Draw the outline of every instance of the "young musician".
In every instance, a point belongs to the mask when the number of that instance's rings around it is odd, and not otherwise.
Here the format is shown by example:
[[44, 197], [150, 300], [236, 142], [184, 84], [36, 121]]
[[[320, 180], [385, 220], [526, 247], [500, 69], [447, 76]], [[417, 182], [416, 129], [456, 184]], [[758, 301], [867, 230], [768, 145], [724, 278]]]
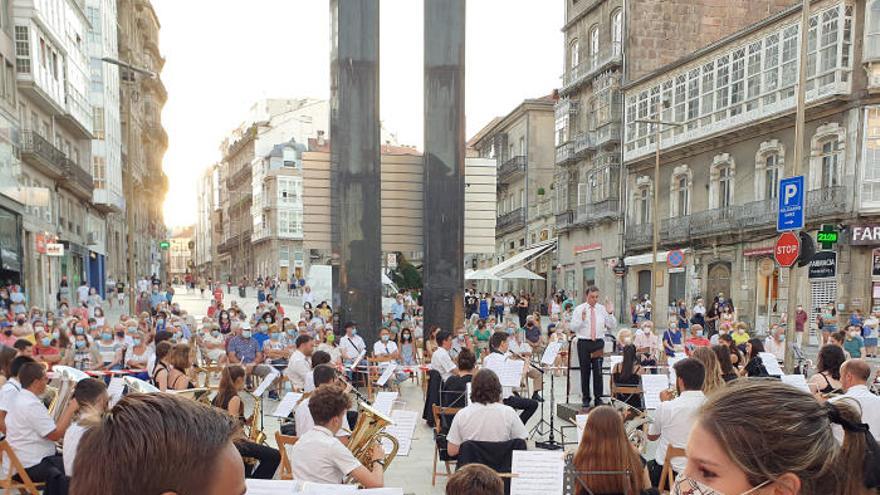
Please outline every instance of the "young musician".
[[437, 348], [433, 353], [431, 359], [431, 369], [435, 370], [439, 372], [444, 383], [450, 376], [458, 374], [458, 370], [455, 364], [452, 360], [449, 352], [452, 347], [453, 338], [449, 332], [441, 330], [437, 333], [436, 338]]
[[46, 495], [66, 495], [68, 492], [62, 457], [56, 451], [55, 442], [62, 440], [78, 407], [77, 401], [73, 399], [68, 403], [57, 425], [53, 420], [44, 404], [39, 398], [45, 391], [49, 381], [44, 367], [37, 363], [24, 363], [19, 372], [22, 389], [17, 395], [6, 418], [7, 435], [6, 439], [30, 478], [36, 482], [46, 482]]
[[304, 334], [299, 334], [295, 340], [296, 349], [291, 356], [289, 363], [284, 373], [292, 385], [293, 390], [298, 391], [304, 390], [308, 373], [311, 369], [310, 356], [312, 355], [314, 347], [314, 341], [311, 336]]
[[68, 477], [73, 476], [73, 467], [78, 445], [82, 436], [87, 429], [84, 418], [92, 414], [101, 414], [108, 409], [109, 397], [107, 393], [107, 388], [103, 381], [91, 377], [77, 382], [73, 392], [73, 397], [80, 408], [77, 415], [77, 421], [72, 424], [65, 433], [63, 443], [63, 461], [65, 472]]
[[594, 405], [601, 405], [603, 392], [602, 359], [601, 353], [604, 349], [605, 335], [608, 330], [615, 330], [618, 321], [614, 315], [614, 305], [607, 301], [604, 306], [598, 304], [599, 294], [599, 289], [593, 285], [586, 290], [586, 302], [576, 307], [573, 312], [570, 327], [577, 336], [577, 353], [580, 365], [580, 376], [583, 407], [589, 407], [590, 393], [590, 375], [593, 374], [593, 389]]
[[[239, 365], [227, 365], [221, 374], [221, 378], [217, 393], [212, 402], [213, 406], [224, 410], [231, 416], [243, 423], [247, 422], [244, 413], [244, 405], [238, 394], [244, 389], [246, 375], [245, 368]], [[249, 457], [258, 459], [258, 465], [248, 477], [258, 479], [272, 479], [281, 460], [279, 451], [275, 449], [254, 443], [245, 439], [239, 439], [234, 442], [236, 448], [242, 457]]]
[[[509, 345], [508, 334], [501, 332], [495, 332], [490, 339], [490, 354], [484, 358], [483, 365], [486, 369], [499, 365], [505, 361], [513, 358], [509, 351]], [[504, 404], [516, 410], [521, 410], [520, 417], [523, 424], [527, 424], [528, 421], [538, 408], [538, 404], [537, 400], [524, 398], [519, 395], [513, 387], [503, 387]]]
[[[314, 421], [308, 406], [311, 397], [306, 397], [296, 406], [295, 415], [296, 434], [300, 437], [312, 430], [314, 427]], [[337, 372], [333, 367], [327, 364], [319, 364], [314, 369], [315, 388], [325, 384], [336, 384], [343, 387], [342, 383], [337, 382]], [[351, 431], [347, 417], [336, 436], [346, 445]]]
[[[172, 394], [129, 394], [121, 399], [107, 414], [95, 419], [81, 439], [74, 464], [76, 475], [71, 482], [71, 495], [117, 494], [138, 495], [242, 495], [247, 492], [241, 458], [232, 442], [239, 428], [233, 418], [218, 410]], [[110, 463], [106, 468], [95, 468], [99, 459]], [[159, 436], [168, 441], [156, 441]]]
[[[650, 484], [648, 473], [643, 465], [638, 449], [628, 440], [621, 414], [610, 406], [600, 406], [590, 411], [578, 449], [571, 464], [578, 471], [575, 494], [579, 495], [623, 493], [637, 495], [641, 494]], [[618, 475], [598, 474], [597, 471], [628, 472], [628, 475]], [[589, 487], [589, 491], [584, 489], [580, 482]]]
[[346, 412], [351, 405], [351, 401], [342, 388], [328, 383], [317, 388], [310, 398], [308, 407], [315, 424], [314, 428], [304, 435], [300, 436], [291, 453], [291, 468], [294, 479], [307, 482], [340, 484], [348, 474], [366, 488], [378, 488], [384, 485], [383, 475], [384, 467], [381, 461], [385, 455], [381, 445], [376, 444], [371, 451], [372, 465], [365, 467], [335, 436], [345, 422]]
[[467, 401], [465, 397], [467, 388], [467, 384], [471, 383], [475, 372], [476, 355], [470, 350], [465, 348], [458, 354], [458, 365], [459, 375], [450, 377], [445, 383], [441, 391], [441, 404], [445, 407], [454, 407], [461, 408], [467, 406]]
[[469, 464], [459, 469], [449, 477], [445, 491], [446, 495], [457, 495], [461, 494], [476, 495], [502, 495], [504, 492], [504, 483], [500, 476], [492, 469], [482, 464]]
[[450, 456], [457, 456], [463, 443], [467, 441], [502, 442], [520, 438], [526, 440], [528, 433], [523, 423], [512, 408], [501, 403], [501, 384], [496, 374], [491, 369], [484, 369], [475, 374], [472, 384], [471, 404], [457, 413], [454, 418], [447, 438], [448, 442], [448, 452]]
[[9, 379], [0, 389], [0, 429], [4, 434], [7, 432], [5, 419], [14, 402], [15, 398], [21, 390], [21, 384], [19, 378], [20, 369], [26, 363], [34, 363], [35, 359], [25, 356], [18, 356], [11, 361]]
[[312, 392], [316, 387], [314, 376], [314, 371], [320, 364], [330, 364], [333, 368], [331, 355], [321, 350], [315, 350], [311, 356], [311, 370], [307, 373], [305, 381], [304, 392]]

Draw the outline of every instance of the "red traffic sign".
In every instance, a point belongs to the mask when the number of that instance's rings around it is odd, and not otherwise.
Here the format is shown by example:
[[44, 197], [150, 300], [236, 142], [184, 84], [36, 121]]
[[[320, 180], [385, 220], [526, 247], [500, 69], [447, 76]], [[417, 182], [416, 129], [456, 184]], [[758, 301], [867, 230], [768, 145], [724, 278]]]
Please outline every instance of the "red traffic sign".
[[684, 263], [685, 258], [684, 253], [681, 249], [675, 249], [668, 252], [667, 258], [667, 263], [669, 267], [673, 268], [677, 268], [681, 267]]
[[791, 232], [785, 232], [778, 237], [774, 250], [774, 257], [777, 263], [783, 267], [791, 267], [797, 260], [800, 250], [800, 242], [798, 236]]

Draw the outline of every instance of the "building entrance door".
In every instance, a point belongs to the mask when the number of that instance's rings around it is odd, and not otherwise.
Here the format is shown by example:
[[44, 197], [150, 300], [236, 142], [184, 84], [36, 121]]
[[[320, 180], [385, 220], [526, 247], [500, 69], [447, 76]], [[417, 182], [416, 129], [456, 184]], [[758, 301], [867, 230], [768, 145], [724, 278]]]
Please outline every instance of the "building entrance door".
[[707, 303], [711, 303], [718, 294], [723, 293], [726, 298], [732, 299], [730, 292], [730, 284], [731, 268], [729, 263], [723, 262], [719, 262], [710, 265], [708, 271], [707, 286], [707, 292], [704, 298]]

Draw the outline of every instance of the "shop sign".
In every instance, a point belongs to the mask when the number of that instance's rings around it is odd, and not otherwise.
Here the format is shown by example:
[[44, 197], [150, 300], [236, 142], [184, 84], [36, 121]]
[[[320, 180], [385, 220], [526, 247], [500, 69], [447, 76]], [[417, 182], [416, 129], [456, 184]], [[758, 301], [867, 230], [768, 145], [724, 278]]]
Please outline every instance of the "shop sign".
[[880, 248], [872, 250], [872, 275], [876, 277], [880, 277]]
[[766, 246], [768, 247], [763, 247], [747, 249], [743, 251], [743, 256], [747, 257], [762, 256], [770, 256], [774, 255], [774, 246]]
[[851, 236], [850, 241], [852, 245], [880, 245], [880, 225], [871, 224], [873, 225], [860, 225], [851, 227]]
[[575, 255], [590, 251], [601, 250], [602, 244], [598, 242], [597, 243], [593, 243], [585, 245], [575, 246], [574, 249], [574, 253]]
[[815, 254], [809, 264], [808, 278], [834, 278], [836, 275], [837, 253], [833, 251], [820, 251]]
[[46, 247], [45, 253], [49, 256], [64, 256], [64, 245], [60, 243], [46, 243], [45, 247]]
[[36, 234], [35, 239], [35, 248], [36, 252], [42, 254], [46, 254], [46, 250], [47, 238], [45, 234]]

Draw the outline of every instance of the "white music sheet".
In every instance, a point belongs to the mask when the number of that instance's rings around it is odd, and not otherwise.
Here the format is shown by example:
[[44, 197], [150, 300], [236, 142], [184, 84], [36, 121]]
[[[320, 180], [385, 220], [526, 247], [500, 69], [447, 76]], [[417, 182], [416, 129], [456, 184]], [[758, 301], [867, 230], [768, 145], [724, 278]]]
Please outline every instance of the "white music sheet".
[[[415, 411], [401, 410], [395, 410], [391, 416], [394, 423], [386, 427], [384, 431], [398, 440], [398, 456], [408, 456], [411, 449], [412, 440], [419, 414]], [[386, 453], [391, 451], [391, 443], [386, 439], [382, 439], [382, 446]]]
[[384, 392], [378, 392], [372, 406], [373, 408], [390, 417], [394, 402], [398, 396], [398, 392]]
[[784, 373], [779, 365], [778, 361], [775, 355], [771, 353], [767, 352], [760, 352], [759, 355], [765, 368], [770, 376], [783, 376]]
[[472, 387], [470, 382], [469, 381], [466, 385], [466, 406], [472, 405], [471, 404], [471, 399]]
[[253, 396], [259, 399], [266, 392], [271, 385], [281, 374], [278, 370], [273, 367], [269, 367], [270, 371], [268, 375], [266, 375], [255, 391], [254, 389]]
[[246, 479], [247, 495], [273, 495], [290, 494], [294, 488], [295, 482], [291, 480], [272, 480], [250, 479]]
[[676, 352], [674, 357], [669, 357], [667, 360], [669, 371], [669, 385], [675, 388], [677, 379], [675, 374], [674, 365], [679, 361], [686, 358], [686, 354], [684, 353]]
[[107, 392], [110, 399], [109, 405], [112, 407], [122, 398], [124, 392], [125, 384], [124, 380], [120, 377], [112, 377], [107, 389]]
[[279, 403], [275, 410], [271, 415], [277, 417], [285, 418], [289, 416], [304, 394], [297, 392], [287, 392]]
[[541, 359], [541, 363], [545, 365], [552, 366], [555, 362], [558, 355], [563, 346], [563, 342], [558, 341], [556, 342], [551, 342], [546, 348], [543, 354]]
[[[265, 495], [270, 495], [270, 493], [295, 493], [307, 495], [330, 495], [350, 493], [358, 493], [359, 491], [356, 485], [338, 484], [328, 484], [309, 482], [305, 482], [297, 480], [290, 480], [285, 492], [270, 492]], [[249, 489], [248, 495], [252, 495]]]
[[806, 392], [811, 393], [809, 386], [804, 375], [800, 374], [792, 374], [788, 375], [784, 374], [780, 377], [782, 382], [788, 384]]
[[577, 444], [579, 445], [581, 440], [583, 437], [583, 433], [585, 429], [588, 417], [588, 414], [579, 414], [575, 417], [578, 435], [577, 440]]
[[383, 387], [393, 375], [397, 366], [393, 362], [388, 362], [383, 364], [383, 372], [379, 378], [376, 383], [378, 386]]
[[563, 492], [565, 451], [521, 451], [517, 450], [513, 452], [511, 471], [514, 475], [511, 480], [511, 486], [510, 495], [538, 495], [557, 494]]
[[363, 350], [357, 357], [353, 362], [349, 369], [353, 370], [351, 371], [356, 371], [357, 366], [360, 362], [366, 355], [366, 350]]
[[610, 355], [609, 358], [610, 367], [614, 368], [613, 367], [615, 364], [622, 363], [623, 359], [623, 355]]
[[669, 379], [666, 375], [658, 374], [654, 375], [649, 374], [645, 375], [641, 375], [642, 387], [644, 397], [644, 401], [646, 409], [656, 409], [660, 402], [660, 393], [664, 390], [668, 389], [669, 383]]
[[523, 371], [523, 361], [511, 359], [507, 359], [502, 361], [490, 361], [494, 364], [486, 369], [491, 369], [498, 377], [502, 386], [505, 387], [519, 388]]

